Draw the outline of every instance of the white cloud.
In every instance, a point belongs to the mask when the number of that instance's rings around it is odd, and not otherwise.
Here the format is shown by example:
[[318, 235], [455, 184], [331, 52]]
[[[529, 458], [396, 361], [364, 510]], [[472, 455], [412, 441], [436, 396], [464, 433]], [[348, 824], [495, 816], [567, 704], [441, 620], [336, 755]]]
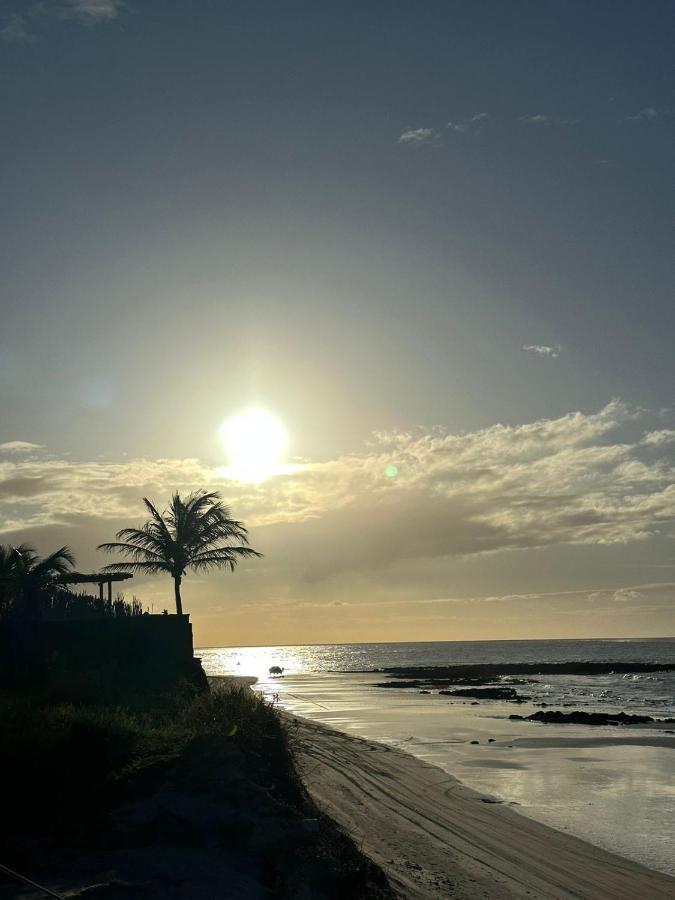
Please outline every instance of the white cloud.
[[546, 115], [540, 114], [534, 114], [532, 115], [528, 115], [520, 116], [518, 120], [521, 122], [528, 124], [542, 124], [550, 121], [550, 117]]
[[0, 443], [0, 452], [11, 453], [24, 453], [33, 451], [43, 449], [42, 445], [20, 440], [15, 440], [2, 443]]
[[437, 131], [432, 128], [420, 128], [414, 129], [410, 128], [404, 130], [400, 135], [398, 139], [398, 143], [410, 146], [418, 146], [436, 142], [439, 136]]
[[64, 0], [64, 2], [53, 3], [37, 2], [27, 7], [23, 14], [12, 14], [0, 31], [0, 38], [6, 41], [21, 42], [31, 39], [40, 28], [44, 28], [50, 21], [61, 19], [72, 20], [84, 25], [104, 24], [116, 19], [125, 6], [124, 0]]
[[675, 598], [675, 582], [659, 582], [592, 590], [584, 589], [548, 592], [517, 593], [477, 597], [446, 598], [417, 601], [424, 604], [449, 603], [457, 604], [496, 603], [527, 604], [533, 601], [555, 604], [568, 605], [575, 609], [586, 607], [588, 603], [622, 603], [631, 604], [637, 607], [644, 601], [669, 603]]
[[449, 121], [446, 127], [454, 132], [461, 133], [471, 132], [478, 133], [480, 129], [480, 125], [488, 118], [487, 112], [481, 112], [469, 117], [456, 121]]
[[562, 348], [558, 345], [554, 346], [542, 345], [523, 345], [522, 350], [526, 352], [530, 352], [543, 357], [556, 358], [560, 355]]
[[62, 7], [64, 14], [78, 19], [85, 24], [105, 23], [113, 20], [118, 16], [123, 6], [122, 0], [71, 0]]
[[621, 588], [614, 591], [612, 598], [614, 602], [627, 603], [634, 603], [640, 600], [642, 596], [639, 591], [633, 588]]
[[540, 114], [525, 115], [518, 117], [518, 121], [525, 124], [530, 124], [534, 125], [547, 123], [557, 125], [572, 125], [577, 124], [578, 120], [564, 117], [547, 115], [538, 113]]
[[648, 121], [656, 119], [660, 113], [655, 107], [645, 107], [637, 113], [633, 115], [628, 115], [623, 117], [623, 121], [631, 121], [635, 122], [644, 121]]
[[642, 440], [643, 445], [656, 446], [661, 446], [675, 442], [675, 430], [669, 429], [661, 429], [646, 433]]

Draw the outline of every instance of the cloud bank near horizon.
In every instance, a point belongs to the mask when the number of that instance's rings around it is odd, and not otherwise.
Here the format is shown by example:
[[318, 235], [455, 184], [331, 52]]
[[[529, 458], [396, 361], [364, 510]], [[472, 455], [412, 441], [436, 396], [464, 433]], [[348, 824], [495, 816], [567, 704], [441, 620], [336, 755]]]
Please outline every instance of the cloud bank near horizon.
[[307, 579], [321, 578], [341, 568], [377, 568], [398, 560], [459, 556], [563, 544], [608, 544], [638, 541], [671, 530], [675, 519], [675, 429], [644, 427], [648, 414], [614, 400], [595, 414], [576, 413], [516, 426], [495, 425], [478, 431], [458, 434], [438, 432], [376, 434], [364, 452], [299, 466], [296, 470], [253, 486], [226, 480], [221, 471], [196, 459], [140, 459], [122, 462], [80, 462], [54, 457], [29, 442], [6, 441], [0, 452], [0, 539], [8, 540], [43, 528], [63, 529], [63, 539], [81, 523], [95, 521], [113, 531], [121, 521], [139, 521], [143, 515], [140, 497], [148, 495], [161, 505], [173, 490], [218, 489], [253, 531], [264, 529], [267, 536], [283, 528], [301, 550]]

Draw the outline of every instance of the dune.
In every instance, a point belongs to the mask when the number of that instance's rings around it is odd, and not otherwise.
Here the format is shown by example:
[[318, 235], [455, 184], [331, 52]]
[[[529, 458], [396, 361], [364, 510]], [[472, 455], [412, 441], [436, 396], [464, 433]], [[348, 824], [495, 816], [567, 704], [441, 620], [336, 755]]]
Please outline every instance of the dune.
[[286, 719], [297, 767], [312, 798], [385, 873], [396, 894], [410, 900], [438, 900], [447, 896], [459, 900], [514, 898], [575, 898], [585, 900], [655, 900], [675, 897], [675, 878], [645, 867], [527, 818], [508, 806], [469, 789], [451, 775], [404, 752], [342, 733], [323, 725], [287, 715]]

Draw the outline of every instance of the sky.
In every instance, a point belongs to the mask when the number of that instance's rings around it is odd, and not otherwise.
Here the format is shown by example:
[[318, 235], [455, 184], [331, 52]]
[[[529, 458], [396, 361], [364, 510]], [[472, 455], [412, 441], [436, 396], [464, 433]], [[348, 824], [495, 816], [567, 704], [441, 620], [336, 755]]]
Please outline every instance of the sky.
[[[263, 555], [231, 574], [187, 575], [182, 595], [199, 645], [675, 635], [675, 305], [673, 296], [675, 3], [558, 0], [335, 3], [118, 0], [0, 1], [0, 305], [0, 542], [29, 541], [45, 554], [67, 542], [85, 571], [111, 561], [94, 549], [123, 526], [143, 522], [143, 495], [164, 506], [173, 490], [218, 489]], [[232, 475], [219, 433], [223, 422], [252, 407], [270, 411], [288, 430], [288, 446], [278, 471], [255, 483]], [[170, 580], [135, 578], [133, 592], [156, 612], [173, 605]]]

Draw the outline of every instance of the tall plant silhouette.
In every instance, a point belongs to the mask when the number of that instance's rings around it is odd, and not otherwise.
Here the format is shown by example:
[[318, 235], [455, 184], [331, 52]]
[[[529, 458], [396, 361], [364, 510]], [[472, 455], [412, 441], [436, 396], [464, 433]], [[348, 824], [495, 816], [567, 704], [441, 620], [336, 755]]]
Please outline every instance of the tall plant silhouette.
[[197, 491], [184, 498], [174, 492], [168, 509], [161, 514], [149, 498], [142, 498], [151, 518], [140, 528], [124, 528], [117, 533], [118, 541], [100, 544], [98, 548], [110, 553], [121, 553], [130, 561], [109, 564], [104, 568], [108, 571], [131, 571], [150, 574], [165, 572], [173, 577], [177, 615], [182, 615], [181, 581], [186, 570], [205, 571], [217, 568], [229, 568], [232, 572], [241, 559], [263, 556], [248, 545], [248, 533], [243, 523], [232, 519], [230, 511], [217, 492]]
[[40, 558], [34, 548], [26, 543], [16, 546], [0, 545], [0, 580], [3, 593], [3, 606], [18, 602], [22, 604], [22, 612], [29, 615], [38, 614], [40, 596], [50, 589], [59, 575], [67, 574], [76, 562], [70, 547], [64, 546], [45, 557]]

